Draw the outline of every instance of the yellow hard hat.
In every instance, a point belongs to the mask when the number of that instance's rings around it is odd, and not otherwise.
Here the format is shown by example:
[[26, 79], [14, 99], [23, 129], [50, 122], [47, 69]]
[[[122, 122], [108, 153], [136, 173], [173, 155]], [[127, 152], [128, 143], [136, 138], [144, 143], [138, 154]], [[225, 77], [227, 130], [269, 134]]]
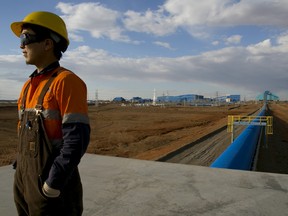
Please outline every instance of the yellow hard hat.
[[14, 33], [19, 38], [22, 30], [22, 25], [25, 24], [32, 24], [41, 26], [53, 31], [61, 36], [66, 40], [67, 44], [67, 48], [69, 44], [68, 34], [67, 31], [66, 26], [63, 20], [57, 15], [53, 13], [44, 11], [38, 11], [28, 14], [22, 21], [18, 22], [14, 22], [11, 24], [11, 28]]

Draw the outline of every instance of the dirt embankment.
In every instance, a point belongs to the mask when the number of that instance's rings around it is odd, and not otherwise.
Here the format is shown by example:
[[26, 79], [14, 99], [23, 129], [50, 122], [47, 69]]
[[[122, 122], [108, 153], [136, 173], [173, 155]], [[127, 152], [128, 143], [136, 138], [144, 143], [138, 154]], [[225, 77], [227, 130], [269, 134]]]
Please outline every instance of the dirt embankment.
[[280, 173], [284, 174], [288, 174], [288, 103], [270, 103], [269, 106], [269, 110], [268, 115], [273, 116], [273, 135], [269, 135], [265, 137], [259, 149], [259, 153], [257, 165], [257, 171], [266, 172]]

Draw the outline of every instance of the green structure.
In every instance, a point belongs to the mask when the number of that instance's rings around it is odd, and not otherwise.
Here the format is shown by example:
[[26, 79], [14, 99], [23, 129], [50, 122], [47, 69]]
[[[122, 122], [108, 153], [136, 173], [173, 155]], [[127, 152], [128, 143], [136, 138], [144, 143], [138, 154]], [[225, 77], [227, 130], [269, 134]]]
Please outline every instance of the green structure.
[[264, 93], [257, 96], [256, 99], [256, 100], [261, 101], [279, 101], [279, 97], [276, 95], [275, 95], [269, 91], [265, 91]]

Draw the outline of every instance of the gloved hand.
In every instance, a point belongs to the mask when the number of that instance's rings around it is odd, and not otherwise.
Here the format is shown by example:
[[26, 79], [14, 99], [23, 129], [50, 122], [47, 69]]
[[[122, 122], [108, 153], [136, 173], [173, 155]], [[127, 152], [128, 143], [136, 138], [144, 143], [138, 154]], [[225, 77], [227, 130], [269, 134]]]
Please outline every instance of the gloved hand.
[[50, 198], [55, 198], [59, 196], [60, 194], [60, 190], [54, 189], [52, 188], [45, 182], [42, 188], [42, 190], [45, 196], [49, 197]]

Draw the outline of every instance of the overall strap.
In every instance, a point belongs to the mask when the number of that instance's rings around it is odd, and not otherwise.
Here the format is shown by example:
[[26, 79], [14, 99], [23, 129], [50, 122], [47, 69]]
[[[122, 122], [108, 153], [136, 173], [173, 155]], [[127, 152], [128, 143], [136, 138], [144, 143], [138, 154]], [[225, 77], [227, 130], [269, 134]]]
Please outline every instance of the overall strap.
[[28, 90], [31, 84], [31, 80], [26, 86], [24, 90], [23, 97], [22, 98], [22, 102], [20, 107], [21, 111], [24, 111], [25, 107], [26, 101]]
[[46, 83], [42, 90], [40, 95], [39, 95], [37, 103], [35, 107], [36, 111], [37, 112], [41, 112], [42, 110], [42, 106], [44, 97], [48, 90], [51, 84], [58, 74], [65, 70], [64, 68], [60, 67], [57, 71], [52, 74], [52, 75]]

